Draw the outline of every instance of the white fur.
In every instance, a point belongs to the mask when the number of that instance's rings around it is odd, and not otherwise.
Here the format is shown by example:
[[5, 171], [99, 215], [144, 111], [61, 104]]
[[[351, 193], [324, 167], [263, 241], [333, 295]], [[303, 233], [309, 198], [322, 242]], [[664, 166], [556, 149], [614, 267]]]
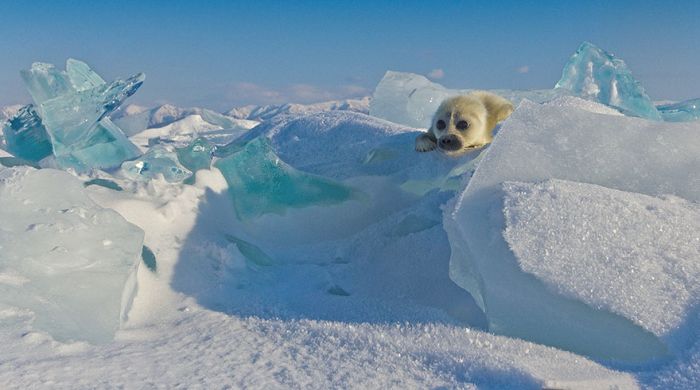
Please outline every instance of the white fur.
[[[482, 91], [475, 91], [470, 94], [452, 97], [442, 102], [435, 114], [427, 133], [422, 134], [416, 138], [415, 150], [421, 152], [437, 149], [449, 156], [458, 157], [472, 150], [483, 146], [491, 142], [493, 138], [493, 130], [498, 123], [506, 119], [513, 111], [513, 105], [507, 100], [490, 92]], [[458, 145], [458, 149], [452, 149], [442, 145], [440, 141], [451, 140], [453, 146]], [[465, 129], [457, 128], [460, 122], [466, 122], [469, 126]]]

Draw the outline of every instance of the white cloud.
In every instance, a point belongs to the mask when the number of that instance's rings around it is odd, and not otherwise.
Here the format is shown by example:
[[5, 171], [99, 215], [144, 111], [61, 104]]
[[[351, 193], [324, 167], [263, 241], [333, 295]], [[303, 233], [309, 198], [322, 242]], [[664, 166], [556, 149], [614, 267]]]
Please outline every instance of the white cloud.
[[445, 73], [443, 69], [439, 68], [438, 69], [434, 69], [426, 75], [430, 78], [433, 79], [442, 79], [445, 75]]
[[531, 68], [527, 65], [522, 65], [524, 66], [517, 67], [515, 71], [520, 74], [524, 74], [529, 73], [530, 69]]
[[225, 94], [226, 100], [237, 101], [243, 101], [247, 100], [252, 101], [261, 101], [268, 102], [268, 104], [273, 104], [284, 103], [285, 97], [278, 91], [264, 87], [254, 83], [246, 82], [238, 82], [226, 88]]
[[357, 97], [361, 97], [369, 95], [371, 91], [365, 87], [357, 85], [344, 85], [339, 88], [338, 93], [342, 95], [346, 95], [348, 98]]
[[333, 99], [334, 94], [330, 91], [321, 89], [315, 86], [307, 84], [294, 84], [285, 88], [286, 91], [283, 93], [291, 99], [304, 102], [309, 101], [320, 101]]

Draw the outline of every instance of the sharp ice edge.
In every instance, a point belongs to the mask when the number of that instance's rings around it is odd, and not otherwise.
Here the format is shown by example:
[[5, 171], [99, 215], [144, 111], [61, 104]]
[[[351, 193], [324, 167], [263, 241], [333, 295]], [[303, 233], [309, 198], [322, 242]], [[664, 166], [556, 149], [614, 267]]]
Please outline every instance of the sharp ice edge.
[[109, 120], [108, 116], [127, 98], [139, 88], [146, 76], [140, 73], [125, 80], [116, 80], [108, 85], [83, 62], [68, 59], [65, 71], [59, 71], [52, 64], [34, 63], [31, 69], [22, 71], [22, 77], [37, 105], [23, 110], [13, 117], [3, 129], [6, 138], [11, 141], [7, 145], [9, 151], [18, 156], [37, 162], [46, 156], [46, 140], [50, 143], [55, 164], [63, 168], [72, 168], [78, 171], [87, 171], [94, 168], [101, 169], [117, 167], [125, 160], [132, 159], [140, 155], [139, 149], [129, 141], [120, 129]]
[[234, 205], [239, 216], [247, 218], [269, 213], [284, 213], [287, 208], [293, 208], [341, 203], [354, 197], [356, 192], [351, 188], [321, 177], [296, 170], [276, 156], [267, 142], [261, 136], [245, 144], [243, 149], [217, 161], [215, 165], [226, 178]]
[[96, 343], [110, 342], [125, 316], [135, 290], [135, 273], [140, 257], [144, 233], [113, 210], [100, 207], [87, 196], [80, 181], [68, 173], [50, 169], [35, 170], [31, 168], [0, 168], [0, 219], [2, 226], [0, 237], [0, 269], [2, 273], [16, 275], [18, 283], [0, 283], [0, 304], [31, 309], [34, 313], [33, 328], [49, 333], [58, 341], [81, 340]]
[[641, 85], [633, 76], [624, 61], [588, 42], [584, 42], [571, 57], [563, 69], [561, 78], [554, 88], [562, 88], [570, 90], [577, 96], [599, 102], [619, 109], [626, 114], [654, 120], [663, 120], [661, 115]]
[[121, 169], [124, 175], [133, 180], [142, 181], [147, 181], [162, 176], [166, 181], [171, 183], [180, 182], [192, 176], [192, 172], [180, 164], [177, 153], [170, 147], [162, 145], [156, 145], [150, 149], [143, 155], [136, 160], [126, 161], [122, 164]]

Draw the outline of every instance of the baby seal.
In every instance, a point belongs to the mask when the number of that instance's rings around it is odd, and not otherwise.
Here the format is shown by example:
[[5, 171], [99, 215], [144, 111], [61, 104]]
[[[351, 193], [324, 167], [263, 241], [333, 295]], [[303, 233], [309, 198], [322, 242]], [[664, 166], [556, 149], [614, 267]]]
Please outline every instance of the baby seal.
[[422, 134], [416, 138], [415, 147], [416, 151], [425, 152], [437, 149], [450, 157], [458, 157], [472, 150], [483, 146], [491, 142], [493, 138], [493, 130], [498, 123], [508, 118], [514, 109], [512, 103], [502, 97], [486, 91], [475, 91], [470, 94], [452, 97], [443, 101], [432, 119], [431, 126], [426, 133]]

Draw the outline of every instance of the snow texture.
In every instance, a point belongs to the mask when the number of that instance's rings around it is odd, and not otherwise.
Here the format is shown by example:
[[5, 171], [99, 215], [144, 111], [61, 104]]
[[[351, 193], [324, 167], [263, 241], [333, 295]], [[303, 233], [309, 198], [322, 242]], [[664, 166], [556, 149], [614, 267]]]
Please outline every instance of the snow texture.
[[696, 304], [700, 282], [700, 208], [695, 204], [676, 197], [661, 198], [609, 189], [601, 186], [552, 179], [539, 184], [504, 182], [504, 210], [506, 221], [505, 238], [524, 272], [532, 274], [558, 293], [580, 300], [593, 307], [622, 315], [662, 339], [682, 327]]
[[417, 156], [413, 148], [408, 147], [419, 133], [416, 129], [392, 123], [366, 115], [352, 112], [336, 111], [300, 117], [281, 117], [258, 126], [235, 142], [231, 146], [262, 136], [268, 139], [275, 153], [284, 161], [300, 170], [336, 179], [344, 179], [360, 176], [375, 176], [390, 177], [394, 180], [430, 180], [438, 178], [451, 169], [476, 157], [477, 153], [472, 153], [466, 158], [457, 160], [446, 158], [438, 153], [428, 153]]
[[[598, 388], [635, 389], [639, 387], [633, 376], [613, 371], [573, 354], [517, 340], [490, 335], [482, 332], [440, 325], [391, 325], [351, 324], [323, 321], [289, 321], [243, 318], [205, 311], [182, 304], [183, 313], [174, 318], [146, 328], [120, 331], [118, 342], [100, 348], [78, 344], [58, 344], [34, 334], [21, 337], [3, 353], [0, 378], [5, 388], [49, 387], [58, 388], [268, 388], [276, 389], [295, 388], [323, 389], [334, 388], [513, 388], [524, 389], [559, 388]], [[5, 310], [0, 312], [6, 318], [20, 314]]]
[[[140, 266], [137, 276], [139, 288], [127, 320], [113, 343], [101, 346], [57, 342], [31, 326], [31, 313], [13, 308], [1, 308], [0, 338], [4, 346], [0, 367], [0, 379], [6, 388], [40, 387], [150, 387], [381, 388], [445, 387], [450, 388], [638, 388], [634, 376], [612, 370], [580, 356], [520, 340], [496, 336], [465, 327], [477, 313], [467, 311], [468, 295], [446, 278], [450, 249], [439, 223], [440, 206], [450, 194], [433, 192], [422, 198], [397, 199], [394, 193], [377, 192], [392, 204], [399, 203], [403, 207], [390, 213], [368, 213], [363, 217], [378, 223], [356, 232], [344, 232], [344, 239], [331, 239], [316, 232], [301, 231], [313, 240], [294, 240], [290, 233], [299, 230], [299, 221], [310, 222], [326, 208], [299, 209], [304, 214], [274, 216], [278, 231], [251, 231], [249, 225], [237, 223], [226, 190], [226, 183], [217, 170], [199, 172], [194, 186], [171, 184], [156, 179], [141, 187], [115, 178], [126, 190], [116, 191], [93, 185], [86, 190], [101, 206], [113, 208], [146, 231], [145, 245], [153, 249], [159, 265], [156, 274]], [[415, 131], [365, 117], [328, 114], [305, 121], [321, 126], [330, 116], [347, 126], [374, 128], [380, 140], [393, 131], [415, 136]], [[256, 256], [253, 246], [264, 251], [272, 261], [265, 264], [248, 259]], [[309, 139], [324, 144], [324, 133], [318, 128]], [[276, 133], [280, 136], [300, 122], [291, 120]], [[356, 159], [359, 166], [373, 145], [366, 145]], [[331, 205], [335, 217], [351, 215]], [[283, 138], [278, 140], [278, 153], [284, 149]], [[341, 133], [325, 133], [330, 138]], [[460, 161], [444, 160], [458, 165]]]
[[[675, 319], [649, 318], [662, 308], [649, 308], [643, 320], [648, 328], [642, 328], [631, 318], [589, 306], [582, 301], [556, 292], [577, 290], [563, 282], [552, 290], [531, 274], [523, 272], [501, 233], [506, 227], [503, 214], [504, 193], [502, 184], [511, 181], [534, 183], [554, 179], [596, 184], [612, 189], [655, 196], [670, 195], [693, 202], [700, 201], [700, 181], [695, 167], [700, 166], [700, 127], [697, 123], [677, 124], [654, 122], [620, 116], [602, 115], [554, 104], [541, 105], [524, 101], [504, 124], [468, 185], [453, 202], [453, 208], [446, 213], [444, 223], [452, 245], [451, 278], [473, 294], [486, 312], [492, 331], [543, 343], [602, 358], [634, 362], [662, 357], [673, 344], [673, 337], [660, 339], [648, 330], [664, 331], [691, 315], [692, 301], [678, 302]], [[678, 245], [668, 255], [693, 254], [688, 242], [669, 241], [666, 245]], [[619, 285], [614, 291], [600, 291], [596, 302], [615, 302], [613, 295], [625, 293]], [[666, 270], [667, 275], [681, 278], [694, 272]], [[687, 218], [681, 222], [694, 226]], [[587, 254], [599, 249], [589, 247]], [[660, 304], [660, 299], [648, 302]], [[683, 287], [692, 282], [684, 280]], [[539, 233], [546, 237], [548, 230]]]

